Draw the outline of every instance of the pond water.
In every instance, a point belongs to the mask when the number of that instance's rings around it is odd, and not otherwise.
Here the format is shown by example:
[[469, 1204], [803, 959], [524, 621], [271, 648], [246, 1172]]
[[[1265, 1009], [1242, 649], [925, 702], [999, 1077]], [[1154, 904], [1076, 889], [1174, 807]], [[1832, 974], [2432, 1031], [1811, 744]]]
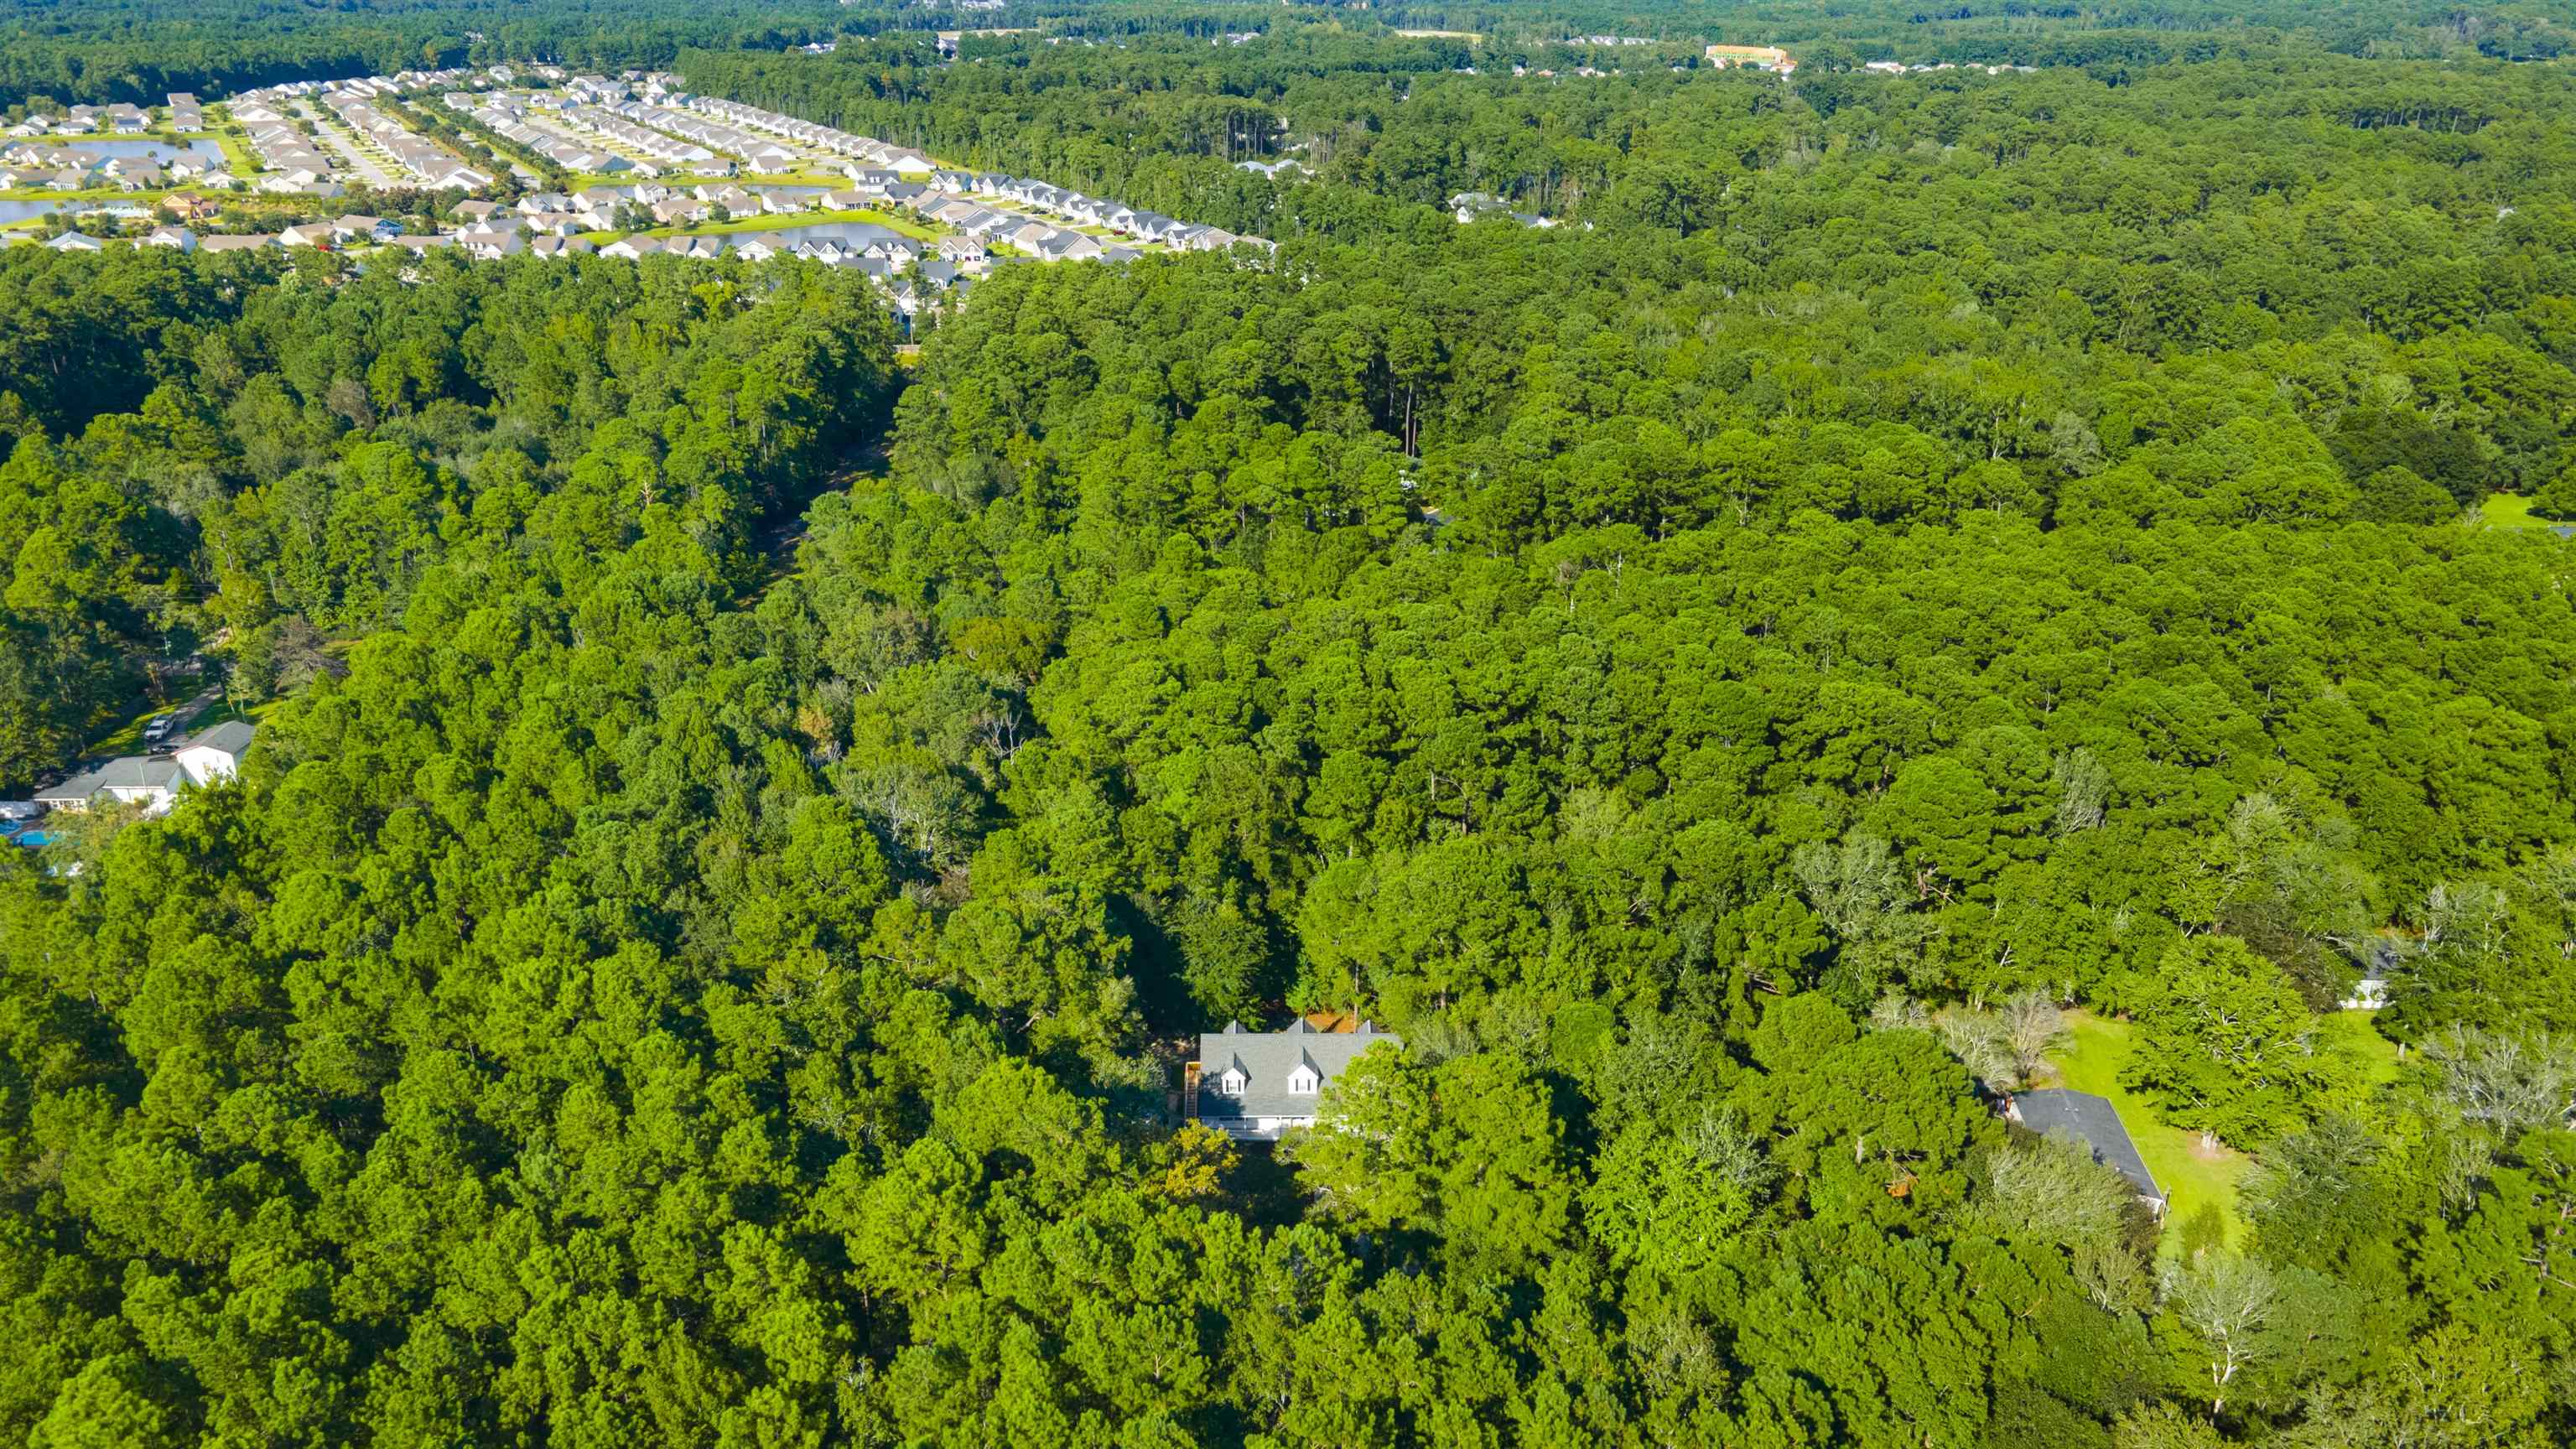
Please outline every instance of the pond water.
[[85, 203], [48, 200], [11, 199], [0, 195], [0, 224], [14, 223], [45, 215], [64, 207], [79, 207]]
[[888, 239], [902, 239], [902, 234], [886, 227], [868, 223], [842, 222], [838, 223], [818, 223], [728, 234], [725, 239], [729, 247], [741, 245], [757, 239], [779, 249], [789, 249], [806, 241], [833, 240], [847, 246], [863, 247], [872, 242]]
[[141, 142], [137, 139], [107, 139], [103, 137], [29, 137], [21, 142], [8, 142], [1, 150], [11, 150], [15, 147], [34, 147], [42, 152], [85, 152], [112, 160], [156, 160], [164, 165], [186, 155], [200, 155], [208, 160], [224, 160], [224, 148], [213, 142]]
[[221, 159], [221, 147], [211, 139], [177, 142], [134, 139], [110, 139], [76, 136], [32, 137], [28, 143], [39, 147], [80, 150], [111, 158], [145, 158], [166, 162], [180, 155], [192, 153], [204, 157]]

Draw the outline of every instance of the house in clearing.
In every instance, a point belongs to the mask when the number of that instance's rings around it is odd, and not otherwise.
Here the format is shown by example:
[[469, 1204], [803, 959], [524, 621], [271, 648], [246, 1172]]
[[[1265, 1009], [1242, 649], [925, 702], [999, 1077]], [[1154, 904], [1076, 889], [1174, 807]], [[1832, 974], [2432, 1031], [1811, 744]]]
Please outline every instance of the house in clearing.
[[2020, 1092], [2011, 1097], [2005, 1110], [2008, 1119], [2041, 1136], [2067, 1136], [2088, 1149], [2094, 1161], [2117, 1171], [2135, 1187], [2138, 1196], [2162, 1216], [2168, 1200], [2144, 1162], [2113, 1103], [2099, 1095], [2063, 1089]]
[[1400, 1039], [1364, 1020], [1353, 1031], [1320, 1031], [1302, 1017], [1283, 1032], [1252, 1032], [1231, 1021], [1221, 1032], [1201, 1034], [1197, 1059], [1185, 1074], [1184, 1110], [1190, 1117], [1239, 1141], [1275, 1141], [1288, 1128], [1314, 1125], [1321, 1091], [1367, 1049], [1382, 1042], [1400, 1046]]
[[171, 752], [119, 758], [35, 794], [36, 801], [54, 810], [85, 811], [102, 797], [118, 804], [144, 804], [147, 815], [167, 812], [184, 786], [212, 784], [233, 777], [254, 735], [254, 726], [235, 720], [202, 732]]

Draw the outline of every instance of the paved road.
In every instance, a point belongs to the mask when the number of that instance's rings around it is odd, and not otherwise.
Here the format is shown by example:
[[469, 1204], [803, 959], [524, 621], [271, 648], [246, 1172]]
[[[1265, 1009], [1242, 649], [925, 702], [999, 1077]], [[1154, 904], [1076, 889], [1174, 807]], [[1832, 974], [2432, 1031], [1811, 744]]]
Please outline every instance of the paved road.
[[178, 724], [174, 732], [184, 732], [193, 721], [221, 700], [224, 693], [224, 684], [220, 682], [209, 685], [176, 710]]
[[315, 106], [308, 102], [297, 102], [297, 113], [314, 121], [324, 147], [342, 160], [350, 172], [376, 188], [389, 188], [397, 184], [383, 169], [357, 149], [338, 127], [337, 118], [325, 118]]

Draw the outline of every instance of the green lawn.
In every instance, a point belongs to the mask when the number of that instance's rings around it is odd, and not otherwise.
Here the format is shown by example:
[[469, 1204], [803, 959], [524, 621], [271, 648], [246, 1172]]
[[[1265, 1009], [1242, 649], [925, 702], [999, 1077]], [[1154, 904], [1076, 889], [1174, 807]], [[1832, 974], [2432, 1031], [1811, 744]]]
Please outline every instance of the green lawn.
[[2149, 1170], [2169, 1198], [2164, 1242], [2174, 1244], [2185, 1222], [2205, 1206], [2216, 1205], [2228, 1242], [2242, 1242], [2243, 1225], [2237, 1206], [2239, 1186], [2253, 1163], [2246, 1155], [2227, 1149], [2203, 1152], [2198, 1134], [2165, 1125], [2147, 1102], [2122, 1089], [2116, 1078], [2131, 1049], [2132, 1024], [2079, 1012], [2069, 1014], [2073, 1040], [2069, 1048], [2052, 1059], [2065, 1087], [2107, 1097], [2115, 1106]]
[[250, 149], [244, 137], [229, 133], [216, 133], [213, 137], [222, 153], [233, 176], [246, 179], [260, 176], [262, 168], [260, 161]]
[[2516, 494], [2490, 494], [2483, 502], [2479, 510], [2483, 522], [2490, 527], [2525, 529], [2545, 528], [2546, 521], [2531, 515], [2529, 498]]
[[[142, 736], [145, 725], [158, 716], [180, 712], [196, 696], [192, 693], [187, 699], [170, 706], [152, 706], [141, 711], [104, 736], [91, 741], [81, 757], [92, 764], [110, 758], [144, 754], [151, 748], [170, 749], [170, 742], [148, 747]], [[258, 725], [277, 707], [277, 700], [244, 711], [219, 695], [194, 714], [182, 721], [181, 728], [173, 733], [173, 740], [231, 721], [242, 721]]]
[[36, 187], [11, 189], [0, 195], [10, 200], [41, 201], [78, 201], [102, 204], [110, 204], [131, 201], [146, 205], [167, 193], [161, 189], [130, 192], [111, 187], [84, 188], [79, 190]]
[[[2117, 1079], [2131, 1049], [2133, 1024], [2080, 1012], [2069, 1013], [2073, 1041], [2068, 1049], [2052, 1058], [2062, 1085], [2112, 1100], [2150, 1172], [2168, 1195], [2165, 1242], [2172, 1246], [2186, 1221], [2205, 1206], [2216, 1205], [2228, 1242], [2242, 1242], [2243, 1224], [2238, 1205], [2239, 1188], [2255, 1162], [2247, 1154], [2224, 1148], [2204, 1152], [2197, 1133], [2165, 1125], [2148, 1102], [2121, 1088]], [[2321, 1054], [2342, 1058], [2354, 1064], [2349, 1074], [2335, 1073], [2363, 1093], [2375, 1093], [2403, 1071], [2396, 1046], [2377, 1031], [2369, 1011], [2340, 1011], [2318, 1017], [2317, 1047]]]
[[2372, 1095], [2399, 1078], [2403, 1069], [2396, 1044], [2380, 1034], [2374, 1023], [2374, 1013], [2358, 1010], [2329, 1012], [2319, 1017], [2316, 1044], [2320, 1055], [2344, 1060], [2352, 1065], [2349, 1078], [2363, 1095]]
[[[143, 753], [146, 747], [142, 738], [143, 727], [156, 717], [176, 712], [185, 706], [184, 702], [168, 707], [154, 706], [141, 712], [101, 739], [93, 742], [86, 754], [111, 757]], [[219, 699], [194, 717], [192, 727], [198, 728], [240, 717]]]
[[[842, 190], [850, 185], [848, 177], [838, 172], [798, 171], [794, 172], [749, 174], [732, 177], [700, 177], [683, 174], [670, 174], [658, 179], [660, 184], [688, 191], [701, 184], [724, 185], [809, 185]], [[572, 176], [573, 187], [577, 190], [596, 186], [629, 187], [644, 183], [649, 179], [626, 173], [583, 173]]]
[[846, 189], [851, 183], [846, 174], [834, 171], [800, 170], [780, 173], [757, 173], [735, 178], [737, 184], [754, 185], [819, 185], [834, 189]]
[[938, 231], [887, 213], [871, 210], [849, 210], [793, 213], [742, 218], [723, 223], [702, 223], [679, 227], [657, 228], [647, 234], [664, 237], [687, 235], [722, 235], [785, 229], [817, 224], [866, 223], [882, 226], [918, 240], [935, 241], [942, 235]]

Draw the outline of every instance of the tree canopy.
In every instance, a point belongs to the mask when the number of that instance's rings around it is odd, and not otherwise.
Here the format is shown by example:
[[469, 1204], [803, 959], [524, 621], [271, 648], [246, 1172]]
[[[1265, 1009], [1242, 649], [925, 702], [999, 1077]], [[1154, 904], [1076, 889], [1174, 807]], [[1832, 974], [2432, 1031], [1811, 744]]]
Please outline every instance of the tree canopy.
[[[827, 57], [727, 41], [721, 6], [654, 40], [696, 86], [1277, 239], [1226, 253], [997, 269], [907, 357], [862, 276], [800, 263], [0, 250], [0, 790], [59, 774], [204, 660], [260, 731], [239, 775], [150, 820], [94, 810], [0, 865], [0, 1435], [42, 1445], [781, 1444], [2037, 1446], [2559, 1444], [2576, 1434], [2576, 615], [2565, 539], [2484, 520], [2571, 477], [2570, 82], [2475, 50], [2558, 23], [2542, 12], [2471, 21], [2445, 64], [2431, 13], [2352, 6], [2269, 35], [2182, 7], [2032, 28], [2035, 43], [2139, 46], [2025, 74], [1673, 71], [1518, 77], [1439, 43], [1286, 18], [1262, 44], [1222, 45], [1255, 8], [1084, 7], [954, 63], [864, 31]], [[2250, 1157], [2238, 1221], [2160, 1224], [2117, 1172], [1995, 1110], [2064, 1054], [2069, 1010], [2127, 1021], [2130, 1111]], [[1196, 1031], [1353, 1015], [1391, 1027], [1275, 1150], [1180, 1121], [1178, 1061]], [[1920, 45], [2021, 44], [2003, 11], [1966, 7]], [[1379, 14], [1519, 45], [1497, 6]], [[1455, 190], [1494, 190], [1565, 225], [1453, 220]], [[2329, 1026], [2405, 1045], [2366, 1066], [2323, 1044]], [[2327, 1020], [2365, 975], [2389, 983], [2375, 1021]], [[445, 25], [465, 10], [389, 7], [349, 23]]]

